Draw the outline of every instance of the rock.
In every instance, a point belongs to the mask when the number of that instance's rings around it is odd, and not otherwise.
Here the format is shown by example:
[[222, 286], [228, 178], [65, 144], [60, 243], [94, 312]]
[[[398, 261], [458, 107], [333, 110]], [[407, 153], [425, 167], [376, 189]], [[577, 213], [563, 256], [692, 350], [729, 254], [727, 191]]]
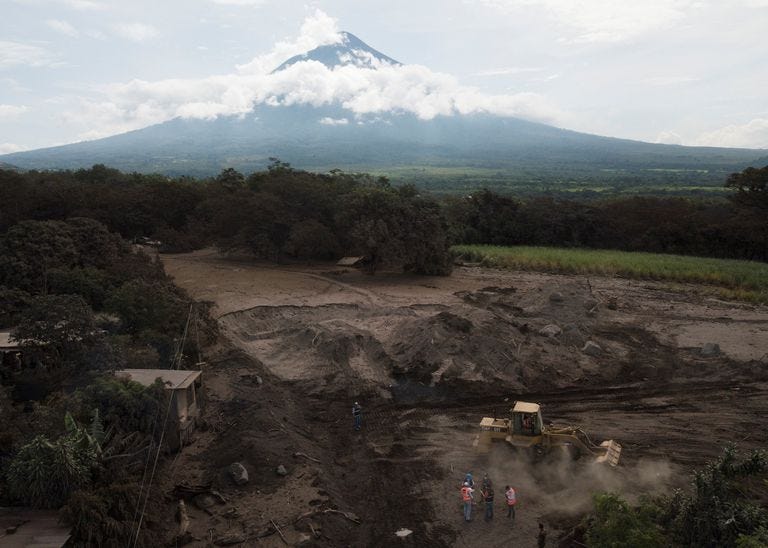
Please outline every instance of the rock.
[[554, 324], [550, 324], [539, 330], [539, 334], [543, 336], [550, 337], [557, 337], [562, 333], [562, 329], [558, 326]]
[[246, 535], [239, 533], [227, 533], [219, 537], [214, 540], [214, 544], [218, 546], [228, 546], [242, 543], [246, 541]]
[[550, 294], [549, 298], [550, 302], [556, 303], [560, 303], [564, 301], [564, 296], [559, 292], [554, 292]]
[[247, 484], [249, 480], [249, 476], [247, 471], [243, 465], [239, 462], [235, 462], [229, 466], [228, 471], [232, 479], [236, 485], [243, 485]]
[[288, 472], [284, 465], [280, 464], [276, 469], [276, 474], [280, 476], [287, 476]]
[[587, 341], [582, 349], [585, 354], [592, 356], [598, 356], [603, 353], [603, 349], [597, 344], [592, 341]]
[[573, 324], [566, 324], [563, 328], [563, 341], [567, 344], [577, 346], [581, 346], [585, 343], [585, 338], [577, 325]]
[[205, 510], [212, 507], [217, 504], [217, 500], [211, 495], [206, 493], [202, 493], [195, 496], [193, 500], [194, 504], [201, 510]]
[[311, 536], [305, 533], [299, 533], [293, 545], [296, 546], [307, 546], [311, 544], [313, 539]]
[[263, 380], [261, 376], [257, 375], [255, 377], [255, 381], [258, 386], [260, 386], [263, 384]]
[[411, 530], [406, 528], [402, 528], [395, 532], [395, 535], [401, 538], [404, 538], [412, 534], [414, 532]]
[[706, 343], [700, 348], [700, 353], [702, 357], [713, 357], [719, 355], [721, 352], [721, 350], [718, 343]]

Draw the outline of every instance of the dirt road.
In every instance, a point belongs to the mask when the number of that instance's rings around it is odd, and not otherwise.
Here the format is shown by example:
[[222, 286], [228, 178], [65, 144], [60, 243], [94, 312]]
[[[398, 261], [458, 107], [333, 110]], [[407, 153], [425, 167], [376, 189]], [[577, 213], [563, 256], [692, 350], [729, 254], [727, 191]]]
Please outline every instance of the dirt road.
[[[212, 481], [227, 498], [228, 505], [205, 512], [192, 508], [193, 530], [201, 539], [236, 531], [246, 536], [245, 545], [285, 545], [269, 522], [276, 522], [289, 543], [323, 546], [534, 546], [538, 521], [547, 524], [551, 546], [559, 533], [571, 527], [589, 505], [592, 491], [613, 490], [631, 496], [687, 484], [690, 470], [718, 453], [731, 440], [744, 449], [766, 445], [768, 309], [702, 297], [691, 286], [673, 288], [650, 282], [460, 268], [448, 279], [385, 274], [372, 277], [331, 265], [281, 266], [226, 259], [211, 251], [162, 257], [167, 271], [197, 299], [213, 301], [224, 336], [205, 373], [207, 430], [176, 460], [165, 483]], [[547, 420], [580, 425], [596, 439], [617, 439], [624, 447], [621, 466], [614, 470], [556, 456], [534, 466], [500, 446], [480, 457], [471, 446], [481, 416], [504, 413], [516, 399], [540, 402]], [[495, 482], [497, 500], [494, 521], [462, 522], [457, 484], [469, 469], [479, 478], [486, 471]], [[520, 499], [515, 523], [501, 515], [503, 488], [508, 482], [517, 488]], [[235, 460], [244, 463], [252, 478], [244, 488], [231, 485], [225, 468]], [[357, 399], [364, 405], [363, 431], [351, 429], [351, 404]], [[705, 343], [718, 343], [721, 352], [702, 356]], [[588, 340], [601, 347], [593, 356], [580, 350]], [[274, 473], [280, 463], [289, 470], [285, 478]], [[401, 528], [413, 531], [401, 539], [394, 535]], [[237, 518], [222, 517], [234, 506]], [[295, 524], [298, 515], [317, 512]], [[345, 517], [328, 509], [355, 513]], [[541, 329], [554, 325], [551, 336]]]

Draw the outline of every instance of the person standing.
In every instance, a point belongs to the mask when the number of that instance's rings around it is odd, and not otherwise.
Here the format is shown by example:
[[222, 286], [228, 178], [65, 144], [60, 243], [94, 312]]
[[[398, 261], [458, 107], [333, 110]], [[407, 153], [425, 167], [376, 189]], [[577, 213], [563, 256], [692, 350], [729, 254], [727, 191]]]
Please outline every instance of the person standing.
[[352, 413], [354, 421], [354, 427], [356, 431], [360, 431], [362, 424], [362, 408], [356, 400], [352, 408]]
[[543, 523], [539, 523], [539, 530], [537, 538], [537, 544], [538, 548], [544, 548], [546, 544], [546, 531], [545, 531]]
[[484, 482], [484, 486], [481, 492], [485, 505], [485, 521], [490, 521], [493, 517], [493, 512], [494, 492], [490, 481]]
[[466, 522], [471, 521], [471, 515], [473, 499], [473, 494], [474, 490], [470, 486], [468, 482], [464, 482], [461, 491], [462, 500], [464, 509], [464, 518]]
[[515, 519], [516, 492], [511, 486], [507, 485], [505, 488], [505, 496], [508, 510], [507, 517], [513, 520]]
[[468, 487], [474, 488], [474, 483], [473, 479], [472, 472], [468, 472], [465, 476], [464, 482], [465, 482], [470, 486]]

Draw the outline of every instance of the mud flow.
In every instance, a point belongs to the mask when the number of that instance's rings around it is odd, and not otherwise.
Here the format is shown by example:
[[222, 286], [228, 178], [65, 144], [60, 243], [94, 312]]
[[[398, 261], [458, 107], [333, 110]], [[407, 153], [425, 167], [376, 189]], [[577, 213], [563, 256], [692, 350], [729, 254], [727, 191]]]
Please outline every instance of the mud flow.
[[[212, 250], [164, 257], [166, 270], [197, 299], [213, 301], [222, 332], [220, 345], [211, 351], [204, 375], [205, 406], [203, 428], [172, 464], [162, 486], [169, 494], [178, 484], [209, 485], [223, 497], [214, 504], [188, 504], [195, 545], [231, 540], [246, 546], [535, 546], [539, 521], [546, 525], [551, 546], [581, 518], [596, 491], [617, 491], [630, 500], [642, 493], [664, 492], [688, 484], [690, 472], [733, 442], [743, 449], [765, 446], [768, 374], [768, 308], [707, 298], [693, 286], [670, 287], [650, 282], [458, 268], [450, 278], [427, 278], [393, 274], [370, 276], [333, 266], [275, 266], [221, 257]], [[614, 439], [624, 446], [619, 467], [598, 466], [556, 451], [534, 461], [499, 443], [486, 455], [478, 454], [472, 444], [483, 416], [506, 416], [515, 399], [540, 403], [545, 420], [580, 426], [595, 440]], [[468, 470], [479, 480], [487, 472], [495, 487], [495, 518], [483, 521], [484, 505], [476, 505], [472, 522], [463, 521], [459, 486]], [[517, 489], [516, 519], [505, 517], [504, 486]], [[236, 461], [247, 469], [249, 482], [236, 486], [227, 470]], [[361, 431], [353, 429], [352, 405], [356, 400], [364, 407]]]

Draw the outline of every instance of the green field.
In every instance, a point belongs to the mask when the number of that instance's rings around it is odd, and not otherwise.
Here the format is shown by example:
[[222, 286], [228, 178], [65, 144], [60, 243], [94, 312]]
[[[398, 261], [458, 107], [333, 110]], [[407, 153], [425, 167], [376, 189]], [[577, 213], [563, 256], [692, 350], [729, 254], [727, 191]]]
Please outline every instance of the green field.
[[734, 298], [755, 302], [768, 302], [768, 264], [759, 262], [717, 259], [674, 255], [604, 250], [573, 249], [519, 246], [509, 247], [474, 245], [459, 245], [452, 248], [458, 257], [468, 261], [479, 262], [485, 266], [501, 268], [561, 273], [608, 276], [676, 282], [705, 284], [712, 287], [713, 291], [725, 298]]

